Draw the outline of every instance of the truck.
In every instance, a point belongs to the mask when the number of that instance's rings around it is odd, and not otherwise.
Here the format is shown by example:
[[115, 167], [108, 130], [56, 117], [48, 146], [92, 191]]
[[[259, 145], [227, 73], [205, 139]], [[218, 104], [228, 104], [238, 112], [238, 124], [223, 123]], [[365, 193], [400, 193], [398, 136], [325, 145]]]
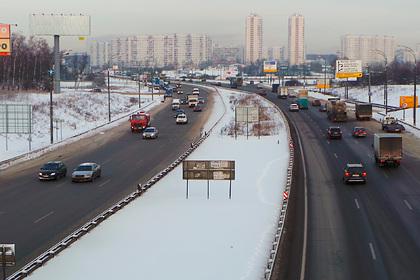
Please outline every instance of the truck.
[[176, 110], [180, 108], [180, 99], [174, 98], [172, 101], [172, 106], [171, 104], [172, 110]]
[[388, 115], [386, 115], [382, 120], [381, 122], [382, 126], [382, 130], [386, 131], [387, 132], [395, 132], [397, 133], [402, 132], [405, 130], [404, 126], [399, 123], [398, 124], [398, 120], [392, 116]]
[[297, 97], [297, 103], [299, 107], [299, 109], [308, 109], [308, 103], [309, 105], [308, 98], [308, 91], [304, 89], [300, 90], [299, 91]]
[[389, 165], [396, 167], [400, 165], [402, 158], [402, 136], [395, 134], [384, 134], [379, 133], [374, 135], [374, 145], [373, 143], [374, 151], [374, 155], [376, 164], [381, 167]]
[[288, 93], [288, 88], [286, 87], [279, 87], [277, 93], [277, 97], [283, 99], [287, 99]]
[[364, 103], [357, 103], [355, 109], [356, 109], [355, 113], [357, 121], [358, 120], [365, 120], [369, 121], [371, 119], [372, 115], [372, 104]]
[[334, 122], [347, 122], [347, 118], [346, 103], [343, 101], [338, 100], [340, 99], [330, 98], [327, 103], [327, 115], [328, 119]]
[[189, 94], [187, 97], [188, 102], [188, 106], [190, 107], [194, 107], [198, 105], [198, 99], [199, 95], [197, 94]]
[[243, 84], [243, 78], [241, 77], [232, 77], [228, 80], [230, 80], [230, 87], [233, 88], [237, 88], [242, 86]]
[[136, 113], [131, 115], [129, 118], [131, 130], [133, 132], [139, 132], [143, 130], [149, 126], [150, 124], [151, 117], [150, 114], [143, 111]]

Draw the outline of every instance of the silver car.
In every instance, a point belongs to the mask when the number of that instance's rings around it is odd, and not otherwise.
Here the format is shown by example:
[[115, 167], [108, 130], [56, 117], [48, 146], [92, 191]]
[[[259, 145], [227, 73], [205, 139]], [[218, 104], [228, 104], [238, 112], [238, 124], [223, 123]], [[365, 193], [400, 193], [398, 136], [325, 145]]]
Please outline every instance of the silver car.
[[88, 182], [86, 181], [93, 182], [97, 177], [98, 179], [101, 175], [101, 167], [99, 164], [93, 163], [82, 163], [75, 169], [74, 170], [72, 174], [72, 182]]
[[150, 127], [146, 128], [143, 132], [143, 139], [156, 139], [158, 136], [158, 132], [157, 128], [153, 127]]

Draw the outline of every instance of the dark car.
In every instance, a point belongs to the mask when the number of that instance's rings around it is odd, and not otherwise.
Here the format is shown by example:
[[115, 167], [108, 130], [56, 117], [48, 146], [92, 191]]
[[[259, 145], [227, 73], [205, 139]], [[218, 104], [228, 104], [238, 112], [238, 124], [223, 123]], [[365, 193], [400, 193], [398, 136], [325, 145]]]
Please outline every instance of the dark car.
[[396, 133], [400, 133], [404, 131], [405, 131], [405, 127], [402, 125], [398, 123], [392, 123], [394, 124], [390, 124], [386, 125], [386, 126], [383, 130], [387, 131], [385, 132]]
[[327, 110], [327, 108], [325, 104], [321, 104], [318, 110], [321, 112], [326, 112]]
[[365, 128], [361, 127], [354, 127], [352, 132], [352, 136], [355, 137], [366, 137], [367, 135], [367, 130]]
[[188, 99], [185, 97], [180, 99], [180, 104], [183, 105], [187, 105], [188, 103]]
[[178, 109], [175, 111], [174, 118], [175, 118], [180, 114], [185, 114], [185, 111], [182, 109]]
[[194, 106], [193, 111], [196, 112], [201, 112], [202, 110], [202, 106], [198, 105], [196, 106]]
[[50, 161], [52, 162], [48, 162], [45, 164], [40, 168], [38, 176], [39, 180], [56, 180], [62, 177], [65, 177], [67, 173], [67, 168], [63, 162], [59, 161]]
[[97, 177], [98, 179], [101, 175], [101, 167], [99, 164], [93, 163], [82, 163], [75, 169], [74, 170], [72, 174], [72, 182], [93, 182]]
[[217, 82], [216, 85], [217, 86], [222, 86], [221, 82]]
[[329, 127], [327, 130], [327, 135], [329, 139], [341, 139], [342, 137], [342, 132], [340, 128], [341, 127]]
[[312, 106], [316, 107], [317, 106], [321, 106], [321, 101], [318, 99], [314, 99], [314, 101], [313, 99], [311, 103], [312, 105]]
[[365, 184], [367, 181], [367, 173], [362, 164], [360, 163], [347, 163], [345, 168], [344, 170], [343, 179], [344, 183], [348, 184], [349, 183], [361, 183]]
[[252, 79], [249, 83], [250, 85], [254, 85], [254, 81]]
[[264, 96], [267, 95], [266, 90], [263, 88], [259, 88], [257, 92], [257, 94], [262, 95], [260, 96]]
[[200, 104], [204, 104], [205, 103], [205, 99], [203, 97], [199, 97], [198, 99], [198, 103]]

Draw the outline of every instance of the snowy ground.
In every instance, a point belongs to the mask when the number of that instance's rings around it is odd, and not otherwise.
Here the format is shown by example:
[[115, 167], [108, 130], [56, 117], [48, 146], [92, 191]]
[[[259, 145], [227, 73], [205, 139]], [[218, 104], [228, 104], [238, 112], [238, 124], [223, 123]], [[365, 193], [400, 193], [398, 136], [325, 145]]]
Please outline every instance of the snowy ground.
[[[182, 179], [182, 167], [180, 166], [155, 185], [144, 195], [130, 204], [65, 250], [58, 256], [33, 273], [29, 279], [157, 279], [196, 279], [205, 280], [260, 279], [264, 273], [267, 260], [276, 228], [286, 179], [289, 156], [286, 128], [278, 112], [272, 116], [279, 125], [278, 134], [259, 138], [239, 136], [237, 140], [220, 132], [224, 127], [233, 121], [234, 115], [230, 105], [232, 95], [229, 90], [220, 90], [228, 111], [209, 137], [188, 159], [227, 159], [236, 161], [236, 179], [232, 184], [232, 200], [228, 199], [229, 181], [210, 181], [210, 200], [206, 199], [206, 182], [198, 181], [190, 181], [190, 199], [185, 198], [186, 184]], [[224, 107], [220, 99], [216, 98], [213, 115], [209, 121], [213, 122], [223, 113]]]
[[[108, 96], [106, 92], [98, 93], [92, 92], [88, 89], [81, 89], [77, 90], [64, 87], [61, 94], [54, 94], [53, 98], [54, 108], [54, 142], [58, 142], [105, 124], [108, 122]], [[0, 94], [0, 104], [31, 104], [33, 107], [33, 117], [32, 121], [33, 125], [31, 139], [31, 150], [42, 148], [50, 145], [49, 112], [49, 93], [28, 93], [23, 93]], [[127, 82], [114, 79], [111, 83], [112, 88], [111, 97], [111, 118], [116, 119], [128, 114], [138, 109], [138, 88], [133, 80]], [[29, 135], [25, 134], [7, 134], [7, 141], [8, 146], [6, 150], [6, 134], [0, 134], [0, 161], [12, 158], [25, 153], [29, 152]], [[142, 102], [142, 107], [147, 106], [147, 110], [151, 108], [151, 104], [155, 105], [160, 103], [160, 97], [156, 97], [153, 102], [146, 88], [141, 96]]]

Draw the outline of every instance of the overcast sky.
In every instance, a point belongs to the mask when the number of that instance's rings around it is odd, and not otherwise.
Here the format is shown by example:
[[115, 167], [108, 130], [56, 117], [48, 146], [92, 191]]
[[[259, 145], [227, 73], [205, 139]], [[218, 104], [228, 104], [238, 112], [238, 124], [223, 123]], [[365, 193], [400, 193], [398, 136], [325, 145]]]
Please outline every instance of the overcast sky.
[[[19, 32], [28, 33], [28, 14], [33, 13], [80, 13], [92, 15], [92, 36], [124, 35], [166, 33], [205, 33], [211, 35], [215, 41], [224, 44], [243, 44], [246, 16], [252, 11], [263, 17], [264, 23], [264, 46], [287, 46], [287, 22], [288, 16], [296, 12], [305, 16], [306, 30], [306, 45], [308, 53], [335, 53], [340, 47], [340, 36], [344, 34], [367, 34], [390, 35], [396, 36], [399, 44], [404, 44], [413, 47], [420, 42], [420, 0], [353, 0], [349, 1], [337, 0], [296, 0], [292, 1], [276, 0], [157, 0], [153, 1], [137, 0], [119, 0], [115, 1], [98, 0], [14, 0], [1, 7], [0, 22], [11, 23], [17, 23]], [[71, 45], [76, 48], [77, 38], [65, 40], [63, 47]], [[78, 43], [79, 49], [84, 44]]]

